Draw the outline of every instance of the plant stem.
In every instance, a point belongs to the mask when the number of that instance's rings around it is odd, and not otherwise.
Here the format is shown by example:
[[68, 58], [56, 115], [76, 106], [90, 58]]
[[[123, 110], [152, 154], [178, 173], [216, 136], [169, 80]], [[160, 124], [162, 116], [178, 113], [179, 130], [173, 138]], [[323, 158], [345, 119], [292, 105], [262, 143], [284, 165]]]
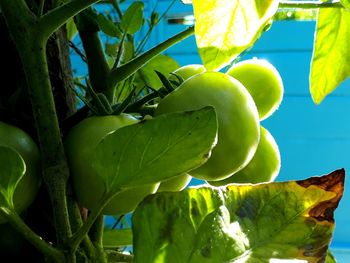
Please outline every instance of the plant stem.
[[1, 215], [7, 219], [14, 228], [18, 231], [34, 246], [40, 251], [47, 256], [51, 258], [56, 262], [64, 262], [64, 254], [59, 250], [55, 248], [45, 241], [28, 227], [19, 215], [14, 211], [13, 210], [2, 207], [0, 209]]
[[66, 200], [66, 183], [69, 173], [62, 142], [49, 76], [46, 55], [46, 41], [41, 33], [37, 31], [37, 19], [29, 10], [24, 0], [0, 0], [2, 10], [12, 38], [17, 47], [18, 52], [20, 56], [26, 76], [38, 137], [41, 154], [43, 178], [47, 186], [53, 208], [57, 239], [58, 246], [64, 246], [67, 239], [71, 236], [71, 232]]
[[104, 220], [104, 216], [100, 214], [95, 221], [93, 225], [90, 230], [89, 235], [94, 245], [96, 253], [96, 261], [98, 260], [101, 262], [107, 262], [107, 258], [103, 248], [103, 240]]
[[279, 8], [295, 8], [308, 9], [327, 8], [343, 8], [342, 4], [338, 1], [334, 2], [308, 1], [280, 1], [279, 6]]
[[108, 99], [111, 103], [113, 100], [114, 90], [109, 88], [107, 81], [107, 77], [110, 71], [108, 64], [106, 60], [98, 33], [98, 26], [95, 22], [88, 18], [89, 14], [86, 12], [92, 12], [92, 10], [86, 10], [78, 16], [78, 21], [77, 25], [82, 42], [85, 52], [88, 64], [89, 78], [91, 84], [93, 88], [96, 93], [103, 93]]
[[165, 50], [179, 42], [194, 34], [194, 27], [189, 27], [189, 28], [178, 34], [170, 38], [156, 46], [139, 56], [133, 59], [127, 63], [115, 69], [111, 70], [111, 71], [108, 77], [109, 85], [110, 87], [114, 86], [119, 82], [125, 79], [130, 76], [150, 60]]
[[67, 20], [93, 4], [98, 2], [101, 0], [76, 0], [74, 1], [70, 1], [50, 11], [41, 17], [37, 26], [38, 31], [40, 32], [44, 39], [48, 39], [48, 37], [60, 27], [67, 22]]
[[92, 211], [84, 225], [77, 231], [75, 232], [69, 241], [69, 244], [72, 249], [75, 250], [77, 249], [80, 243], [88, 233], [98, 217], [100, 216], [103, 209], [107, 204], [117, 193], [113, 194], [114, 195], [107, 194], [100, 200], [96, 206], [97, 208], [93, 210]]

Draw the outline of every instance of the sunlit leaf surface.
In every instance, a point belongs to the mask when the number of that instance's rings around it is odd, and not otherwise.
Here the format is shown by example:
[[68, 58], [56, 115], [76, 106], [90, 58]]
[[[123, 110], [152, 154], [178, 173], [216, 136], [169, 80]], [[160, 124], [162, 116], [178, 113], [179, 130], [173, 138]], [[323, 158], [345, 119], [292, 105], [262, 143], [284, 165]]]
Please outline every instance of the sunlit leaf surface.
[[11, 148], [3, 146], [0, 146], [0, 206], [11, 208], [14, 208], [13, 200], [13, 196], [16, 188], [19, 182], [22, 178], [24, 174], [26, 169], [24, 161], [17, 151], [16, 151]]
[[338, 87], [338, 85], [346, 79], [350, 74], [350, 21], [350, 12], [345, 9], [337, 8], [323, 8], [319, 10], [314, 46], [310, 76], [310, 89], [312, 97], [315, 103], [319, 104], [325, 97]]
[[198, 0], [193, 0], [194, 13], [196, 21], [195, 28], [196, 40], [199, 53], [204, 64], [208, 70], [217, 70], [227, 65], [243, 51], [254, 43], [267, 22], [274, 14], [277, 10], [278, 6], [278, 1], [274, 0], [247, 0], [243, 1], [237, 0], [210, 0], [206, 1]]
[[212, 147], [216, 144], [217, 128], [217, 123], [215, 111], [213, 107], [206, 107], [200, 110], [181, 113], [175, 113], [167, 114], [132, 125], [121, 128], [106, 136], [99, 144], [94, 152], [92, 166], [105, 182], [107, 192], [116, 192], [123, 188], [134, 187], [158, 182], [184, 173], [197, 167], [206, 162], [210, 154]]
[[186, 262], [196, 263], [249, 262], [253, 263], [266, 262], [279, 262], [278, 259], [297, 259], [312, 263], [324, 262], [332, 235], [334, 227], [333, 213], [342, 197], [344, 184], [344, 170], [339, 170], [327, 175], [296, 181], [260, 184], [232, 185], [220, 188], [203, 187], [187, 189], [181, 192], [173, 193], [160, 193], [147, 197], [134, 212], [133, 221], [135, 263], [164, 262], [169, 263]]

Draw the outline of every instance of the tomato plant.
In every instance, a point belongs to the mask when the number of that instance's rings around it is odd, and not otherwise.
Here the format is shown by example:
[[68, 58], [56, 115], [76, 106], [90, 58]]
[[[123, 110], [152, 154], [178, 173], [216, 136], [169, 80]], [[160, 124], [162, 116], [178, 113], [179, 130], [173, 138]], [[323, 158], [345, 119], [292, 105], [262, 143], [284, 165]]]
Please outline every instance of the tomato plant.
[[[40, 258], [23, 257], [21, 261], [50, 262], [133, 262], [137, 263], [172, 262], [270, 262], [274, 260], [298, 259], [310, 262], [324, 262], [327, 256], [332, 261], [328, 248], [334, 229], [334, 212], [344, 192], [344, 168], [323, 176], [288, 182], [271, 182], [278, 172], [280, 161], [277, 144], [260, 123], [276, 110], [283, 98], [283, 86], [279, 74], [273, 65], [259, 59], [238, 61], [280, 16], [280, 11], [295, 14], [295, 10], [318, 9], [314, 49], [310, 72], [310, 90], [315, 103], [319, 103], [349, 76], [349, 22], [348, 1], [231, 1], [192, 1], [195, 24], [149, 48], [149, 40], [164, 18], [169, 23], [181, 21], [187, 23], [187, 18], [175, 19], [168, 13], [175, 0], [161, 14], [157, 8], [167, 1], [155, 1], [41, 0], [0, 0], [0, 31], [3, 48], [1, 77], [4, 84], [0, 92], [0, 205], [0, 235], [5, 238], [8, 223], [32, 245], [27, 250], [37, 249]], [[203, 65], [181, 65], [163, 51], [195, 34], [197, 50]], [[224, 186], [216, 187], [205, 184], [184, 189], [192, 176]], [[27, 134], [7, 123], [17, 123], [35, 136], [39, 150]], [[73, 73], [71, 65], [79, 58], [87, 71]], [[118, 218], [106, 235], [105, 214]], [[41, 179], [44, 183], [40, 197], [36, 195]], [[226, 74], [220, 72], [228, 65], [233, 65]], [[28, 207], [28, 218], [19, 216]], [[132, 254], [122, 250], [131, 245]]]
[[[66, 138], [65, 143], [67, 155], [70, 166], [73, 183], [78, 202], [83, 206], [89, 209], [94, 209], [96, 205], [101, 198], [106, 189], [102, 179], [91, 167], [92, 162], [91, 157], [92, 152], [99, 142], [108, 134], [127, 125], [131, 125], [137, 123], [137, 119], [130, 115], [123, 114], [116, 116], [96, 116], [85, 119], [72, 128]], [[136, 187], [132, 189], [125, 190], [118, 194], [107, 204], [103, 210], [103, 214], [109, 214], [113, 215], [120, 214], [125, 214], [135, 209], [138, 203], [147, 195], [156, 191], [159, 184], [153, 184], [148, 186]], [[91, 190], [95, 194], [91, 195]]]
[[[14, 194], [14, 202], [15, 208], [18, 213], [22, 213], [33, 201], [39, 189], [41, 181], [41, 170], [40, 157], [39, 150], [36, 144], [33, 140], [27, 133], [20, 129], [12, 125], [7, 124], [3, 122], [0, 122], [0, 145], [9, 147], [17, 151], [23, 159], [25, 163], [26, 167], [26, 171], [24, 177], [20, 182]], [[0, 215], [0, 223], [4, 223], [5, 221]]]
[[277, 70], [270, 62], [261, 59], [253, 58], [254, 59], [244, 60], [239, 62], [228, 69], [227, 73], [241, 82], [247, 89], [252, 96], [257, 106], [259, 114], [260, 120], [264, 120], [273, 114], [273, 112], [277, 110], [282, 101], [284, 88], [281, 76]]

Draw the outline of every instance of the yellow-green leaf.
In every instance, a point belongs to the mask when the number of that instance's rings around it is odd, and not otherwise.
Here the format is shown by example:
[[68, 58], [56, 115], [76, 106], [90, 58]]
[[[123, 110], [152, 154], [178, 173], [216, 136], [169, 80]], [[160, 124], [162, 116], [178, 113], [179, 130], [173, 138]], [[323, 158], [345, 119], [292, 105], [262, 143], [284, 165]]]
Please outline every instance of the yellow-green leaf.
[[310, 75], [310, 89], [312, 97], [315, 103], [318, 104], [329, 94], [337, 88], [339, 84], [345, 80], [350, 74], [350, 44], [350, 11], [340, 8], [324, 8], [319, 10], [317, 24], [312, 61]]
[[277, 10], [279, 1], [273, 0], [247, 0], [243, 1], [235, 0], [210, 0], [206, 1], [198, 0], [193, 0], [194, 13], [196, 21], [195, 28], [196, 40], [199, 53], [204, 64], [208, 70], [218, 70], [227, 65], [243, 51], [254, 43], [265, 25]]
[[272, 259], [297, 259], [312, 263], [324, 262], [334, 229], [334, 221], [333, 214], [342, 196], [344, 188], [344, 170], [339, 170], [330, 174], [298, 181], [258, 184], [234, 184], [219, 188], [210, 187], [206, 186], [186, 189], [181, 192], [162, 192], [147, 197], [140, 204], [133, 214], [133, 223], [135, 263], [165, 262], [170, 263], [186, 262], [197, 263], [214, 263], [231, 262], [236, 263], [249, 262], [270, 263]]

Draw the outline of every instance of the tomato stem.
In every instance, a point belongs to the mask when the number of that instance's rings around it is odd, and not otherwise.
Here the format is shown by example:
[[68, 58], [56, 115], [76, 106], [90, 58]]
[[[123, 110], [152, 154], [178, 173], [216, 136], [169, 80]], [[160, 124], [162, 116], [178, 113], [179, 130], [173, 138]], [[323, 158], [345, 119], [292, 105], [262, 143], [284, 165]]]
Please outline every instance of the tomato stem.
[[100, 38], [98, 34], [99, 28], [96, 22], [89, 18], [89, 16], [94, 15], [92, 9], [87, 9], [77, 16], [77, 22], [78, 20], [77, 26], [79, 33], [84, 49], [87, 60], [88, 69], [89, 75], [89, 80], [93, 89], [97, 93], [104, 93], [112, 104], [114, 95], [114, 90], [109, 87], [107, 81], [107, 77], [110, 71], [109, 66], [105, 58], [105, 55], [102, 47]]
[[125, 64], [117, 68], [112, 69], [108, 77], [109, 85], [110, 87], [114, 87], [117, 83], [124, 80], [130, 76], [143, 66], [146, 63], [159, 54], [165, 50], [190, 36], [194, 34], [194, 27], [190, 27], [185, 30], [177, 34], [156, 46], [135, 58], [131, 60]]
[[66, 198], [66, 183], [69, 173], [68, 166], [66, 160], [57, 116], [53, 97], [48, 68], [46, 54], [46, 47], [47, 41], [37, 25], [38, 20], [35, 16], [29, 9], [24, 0], [12, 1], [14, 0], [1, 0], [0, 5], [11, 35], [17, 48], [20, 58], [21, 58], [27, 81], [30, 100], [31, 101], [38, 137], [41, 154], [43, 177], [48, 189], [52, 205], [56, 230], [58, 246], [64, 246], [65, 242], [71, 234]]
[[310, 1], [280, 1], [279, 6], [279, 8], [295, 8], [308, 9], [327, 8], [343, 8], [342, 4], [339, 1], [335, 2], [330, 2]]

